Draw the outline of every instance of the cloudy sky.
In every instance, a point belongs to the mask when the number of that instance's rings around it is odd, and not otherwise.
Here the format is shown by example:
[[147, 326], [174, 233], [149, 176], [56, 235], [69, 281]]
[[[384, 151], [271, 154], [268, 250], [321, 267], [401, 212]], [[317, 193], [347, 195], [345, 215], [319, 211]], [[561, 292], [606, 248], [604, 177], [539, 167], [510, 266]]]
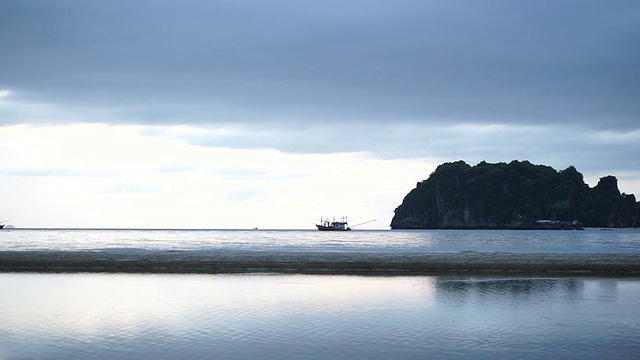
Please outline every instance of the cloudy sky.
[[364, 228], [388, 229], [393, 212], [408, 192], [443, 162], [463, 160], [469, 163], [526, 160], [561, 170], [573, 164], [593, 187], [601, 176], [616, 175], [621, 191], [640, 197], [640, 3], [635, 0], [446, 1], [412, 0], [391, 1], [201, 0], [164, 1], [0, 0], [0, 219], [18, 227], [311, 228], [318, 217], [349, 215], [352, 224], [377, 218]]

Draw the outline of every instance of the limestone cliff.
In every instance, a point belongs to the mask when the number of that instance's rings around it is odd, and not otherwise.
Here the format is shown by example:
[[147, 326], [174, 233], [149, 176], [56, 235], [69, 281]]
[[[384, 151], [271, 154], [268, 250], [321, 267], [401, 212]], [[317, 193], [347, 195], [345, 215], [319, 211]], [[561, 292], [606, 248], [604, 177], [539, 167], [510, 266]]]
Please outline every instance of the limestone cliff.
[[577, 221], [583, 226], [606, 227], [634, 227], [639, 225], [640, 204], [636, 200], [634, 195], [620, 194], [617, 185], [617, 179], [611, 175], [601, 178], [597, 186], [590, 188], [584, 182], [582, 175], [573, 166], [559, 172], [548, 166], [531, 164], [527, 160], [493, 164], [482, 162], [472, 167], [463, 161], [441, 164], [426, 180], [420, 182], [406, 195], [401, 205], [396, 208], [391, 224], [391, 229], [479, 229], [535, 228], [537, 220], [543, 219]]

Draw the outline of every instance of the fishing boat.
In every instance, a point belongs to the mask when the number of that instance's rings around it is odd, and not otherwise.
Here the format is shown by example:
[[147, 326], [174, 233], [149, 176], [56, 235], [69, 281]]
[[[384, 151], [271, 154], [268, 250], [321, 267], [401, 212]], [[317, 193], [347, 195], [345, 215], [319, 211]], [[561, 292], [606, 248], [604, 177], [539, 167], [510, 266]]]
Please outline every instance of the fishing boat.
[[324, 219], [320, 218], [320, 224], [315, 224], [319, 231], [349, 231], [352, 229], [348, 225], [347, 217], [344, 217], [337, 221], [336, 222], [335, 217], [333, 220], [329, 220], [329, 218]]

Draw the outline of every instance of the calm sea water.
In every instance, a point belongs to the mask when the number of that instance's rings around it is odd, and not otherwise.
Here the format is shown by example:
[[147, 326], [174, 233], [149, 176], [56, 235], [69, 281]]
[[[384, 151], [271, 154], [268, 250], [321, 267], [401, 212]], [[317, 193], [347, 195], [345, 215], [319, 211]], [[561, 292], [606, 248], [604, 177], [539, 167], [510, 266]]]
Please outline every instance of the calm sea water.
[[[231, 275], [75, 274], [48, 274], [0, 273], [0, 359], [268, 359], [533, 359], [637, 359], [640, 352], [640, 277], [541, 277], [484, 275], [410, 276], [380, 277], [255, 274]], [[17, 229], [0, 231], [0, 251], [19, 250], [129, 251], [160, 250], [350, 251], [425, 252], [606, 253], [637, 253], [640, 249], [639, 230], [533, 231], [360, 231], [329, 233], [315, 231], [147, 230], [103, 230]]]
[[637, 359], [640, 352], [640, 279], [622, 278], [455, 276], [377, 277], [312, 275], [193, 275], [72, 274], [0, 274], [0, 359], [288, 359]]
[[487, 230], [479, 231], [442, 230], [426, 231], [375, 231], [323, 232], [307, 230], [84, 230], [39, 229], [35, 230], [21, 229], [0, 231], [0, 251], [15, 250], [74, 250], [78, 251], [105, 250], [205, 250], [314, 251], [372, 251], [395, 252], [455, 252], [474, 251], [481, 252], [550, 253], [640, 253], [640, 230], [634, 229], [608, 231], [596, 230], [574, 231], [491, 231]]

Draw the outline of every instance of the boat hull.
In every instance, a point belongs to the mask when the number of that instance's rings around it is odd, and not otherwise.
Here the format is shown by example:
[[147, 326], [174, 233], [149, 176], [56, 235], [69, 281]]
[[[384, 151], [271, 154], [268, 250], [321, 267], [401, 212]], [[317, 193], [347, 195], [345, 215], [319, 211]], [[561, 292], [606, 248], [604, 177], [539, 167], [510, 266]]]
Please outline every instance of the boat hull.
[[329, 226], [325, 226], [316, 224], [316, 227], [321, 231], [351, 231], [351, 228], [347, 227], [348, 228], [340, 228]]

